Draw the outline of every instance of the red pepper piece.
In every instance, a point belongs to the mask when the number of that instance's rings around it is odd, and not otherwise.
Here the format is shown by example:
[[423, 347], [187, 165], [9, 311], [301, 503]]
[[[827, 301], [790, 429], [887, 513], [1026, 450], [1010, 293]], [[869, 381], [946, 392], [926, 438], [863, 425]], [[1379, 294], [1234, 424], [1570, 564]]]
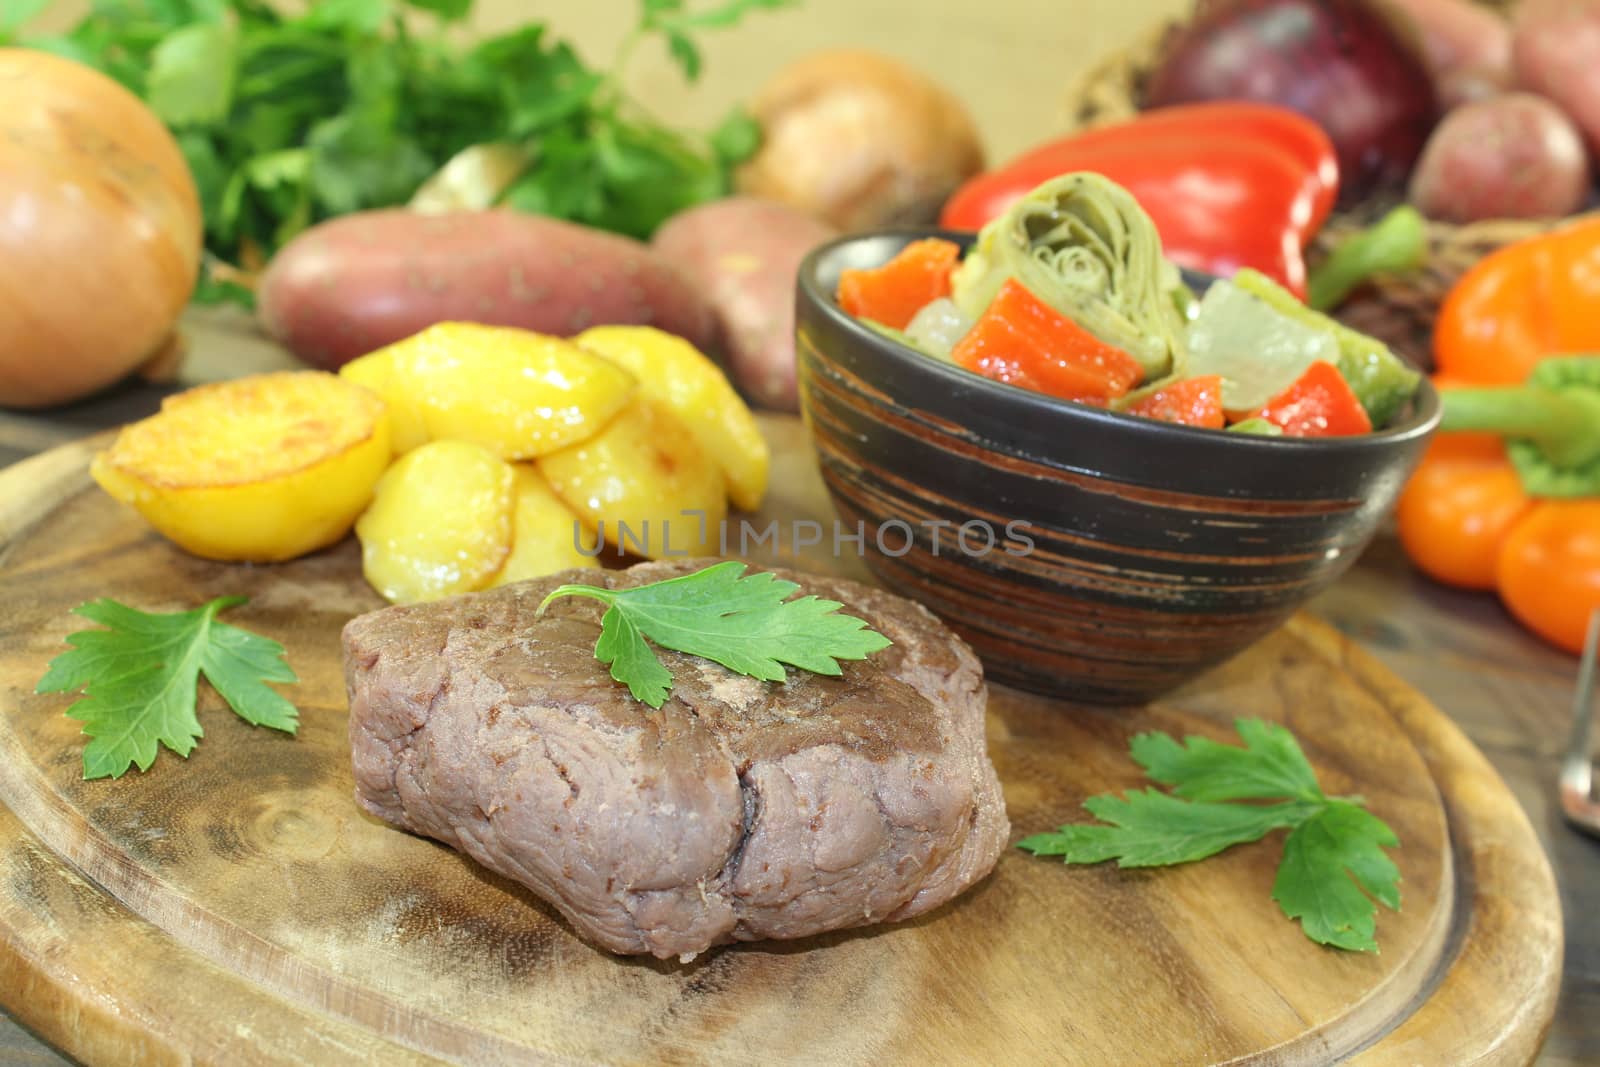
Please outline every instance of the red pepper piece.
[[1013, 278], [1006, 281], [985, 311], [952, 351], [953, 362], [991, 378], [1067, 399], [1103, 402], [1126, 393], [1142, 376], [1142, 368], [1130, 354], [1104, 342], [1033, 295], [1026, 287]]
[[1222, 402], [1222, 377], [1218, 375], [1204, 375], [1178, 380], [1151, 393], [1125, 409], [1128, 413], [1175, 423], [1207, 428], [1223, 429], [1226, 423]]
[[1280, 425], [1286, 436], [1315, 437], [1364, 434], [1372, 430], [1371, 421], [1353, 391], [1334, 365], [1325, 361], [1318, 361], [1311, 364], [1301, 377], [1252, 415]]
[[[1336, 193], [1334, 152], [1324, 133], [1298, 115], [1263, 105], [1209, 104], [1162, 109], [1117, 126], [1099, 128], [1034, 149], [1001, 168], [966, 183], [945, 205], [940, 224], [952, 229], [978, 230], [1042, 182], [1077, 169], [1097, 172], [1127, 188], [1153, 220], [1169, 258], [1183, 266], [1226, 278], [1247, 265], [1269, 276], [1303, 299], [1307, 290], [1303, 246], [1323, 221]], [[1237, 122], [1229, 122], [1229, 112], [1238, 108]]]
[[877, 268], [842, 271], [838, 287], [838, 299], [842, 310], [855, 317], [870, 319], [895, 329], [904, 329], [919, 310], [934, 300], [951, 294], [950, 276], [959, 258], [960, 248], [956, 243], [936, 238], [928, 238], [912, 242], [887, 263]]

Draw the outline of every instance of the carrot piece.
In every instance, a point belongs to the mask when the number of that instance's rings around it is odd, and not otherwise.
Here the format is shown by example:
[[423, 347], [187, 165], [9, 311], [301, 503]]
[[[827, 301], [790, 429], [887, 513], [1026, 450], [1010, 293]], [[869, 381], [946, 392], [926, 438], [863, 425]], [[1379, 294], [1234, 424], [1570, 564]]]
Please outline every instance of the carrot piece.
[[1225, 427], [1226, 421], [1222, 404], [1222, 377], [1218, 375], [1202, 375], [1176, 381], [1151, 393], [1125, 409], [1127, 413], [1170, 422], [1206, 428], [1220, 429]]
[[939, 238], [926, 238], [908, 244], [891, 260], [879, 268], [842, 271], [838, 287], [838, 300], [842, 309], [853, 317], [870, 319], [895, 329], [904, 329], [919, 310], [934, 300], [951, 295], [950, 277], [961, 252], [957, 244]]
[[1362, 434], [1372, 431], [1371, 421], [1352, 389], [1334, 365], [1325, 361], [1316, 361], [1297, 380], [1252, 415], [1266, 419], [1282, 427], [1286, 436], [1318, 437]]
[[1007, 280], [983, 314], [951, 352], [954, 362], [988, 377], [1067, 399], [1102, 401], [1123, 395], [1143, 377], [1142, 367], [1128, 353], [1109, 345], [1035, 296], [1015, 278]]

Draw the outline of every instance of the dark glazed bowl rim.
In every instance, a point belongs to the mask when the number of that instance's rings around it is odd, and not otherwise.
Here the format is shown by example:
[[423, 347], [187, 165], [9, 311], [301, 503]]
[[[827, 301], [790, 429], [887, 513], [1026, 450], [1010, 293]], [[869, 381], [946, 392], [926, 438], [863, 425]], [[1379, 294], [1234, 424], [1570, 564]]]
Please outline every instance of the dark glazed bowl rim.
[[[1441, 414], [1438, 395], [1424, 374], [1407, 414], [1391, 426], [1367, 434], [1318, 438], [1257, 436], [1193, 427], [1111, 411], [1000, 382], [929, 356], [871, 330], [843, 311], [821, 284], [822, 265], [853, 245], [890, 239], [912, 240], [935, 237], [957, 242], [965, 250], [976, 237], [975, 233], [926, 227], [905, 227], [854, 233], [817, 246], [802, 260], [797, 273], [798, 290], [803, 300], [847, 334], [852, 343], [864, 345], [895, 369], [912, 375], [926, 375], [1016, 411], [1019, 418], [1044, 416], [1177, 444], [1189, 441], [1211, 448], [1232, 449], [1259, 455], [1265, 449], [1350, 457], [1389, 450], [1429, 435], [1436, 427]], [[1205, 277], [1186, 270], [1186, 278]]]

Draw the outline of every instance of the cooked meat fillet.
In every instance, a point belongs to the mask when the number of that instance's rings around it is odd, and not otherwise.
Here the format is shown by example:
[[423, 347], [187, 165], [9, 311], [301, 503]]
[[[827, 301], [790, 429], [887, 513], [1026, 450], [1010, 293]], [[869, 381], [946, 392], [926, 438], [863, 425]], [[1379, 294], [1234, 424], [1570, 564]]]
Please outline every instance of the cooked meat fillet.
[[677, 681], [659, 711], [634, 700], [592, 655], [604, 605], [584, 597], [557, 600], [541, 619], [534, 614], [545, 593], [568, 581], [629, 587], [696, 570], [714, 561], [674, 559], [615, 572], [575, 571], [428, 604], [385, 608], [351, 620], [343, 634], [357, 800], [370, 812], [396, 826], [438, 839], [523, 885], [559, 909], [580, 935], [616, 953], [688, 958], [723, 942], [796, 937], [918, 915], [958, 895], [992, 869], [1009, 833], [1000, 787], [984, 746], [985, 689], [978, 660], [964, 643], [918, 604], [850, 581], [776, 571], [808, 592], [839, 601], [895, 643], [864, 661], [844, 663], [840, 679], [792, 669], [785, 684], [762, 683], [700, 658], [659, 650]]

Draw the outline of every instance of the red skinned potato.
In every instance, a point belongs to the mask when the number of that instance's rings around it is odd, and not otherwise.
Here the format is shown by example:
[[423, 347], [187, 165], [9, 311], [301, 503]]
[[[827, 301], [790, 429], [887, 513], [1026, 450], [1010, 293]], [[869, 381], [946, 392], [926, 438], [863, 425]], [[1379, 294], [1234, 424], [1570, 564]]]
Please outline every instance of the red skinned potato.
[[1428, 217], [1458, 223], [1490, 218], [1540, 218], [1571, 214], [1581, 206], [1589, 190], [1589, 164], [1580, 132], [1568, 117], [1552, 102], [1530, 93], [1512, 93], [1461, 106], [1450, 112], [1433, 132], [1410, 179], [1409, 198]]
[[1600, 153], [1600, 0], [1524, 0], [1515, 9], [1513, 28], [1513, 62], [1518, 85], [1555, 101], [1577, 124], [1592, 151]]
[[1442, 106], [1452, 108], [1484, 97], [1493, 91], [1509, 89], [1512, 84], [1511, 26], [1498, 11], [1475, 0], [1384, 0], [1409, 18], [1420, 35], [1423, 53]]
[[798, 265], [810, 250], [838, 235], [834, 228], [802, 212], [779, 203], [751, 197], [734, 197], [691, 208], [673, 217], [653, 236], [650, 247], [708, 297], [717, 320], [719, 349], [733, 381], [756, 405], [779, 411], [798, 411], [794, 337], [795, 282]]
[[653, 325], [702, 347], [711, 342], [714, 326], [710, 307], [691, 283], [636, 240], [549, 218], [500, 210], [427, 215], [396, 209], [349, 214], [317, 225], [291, 241], [272, 260], [258, 285], [258, 315], [264, 330], [308, 363], [330, 369], [443, 321], [468, 321], [567, 336], [601, 324]]

